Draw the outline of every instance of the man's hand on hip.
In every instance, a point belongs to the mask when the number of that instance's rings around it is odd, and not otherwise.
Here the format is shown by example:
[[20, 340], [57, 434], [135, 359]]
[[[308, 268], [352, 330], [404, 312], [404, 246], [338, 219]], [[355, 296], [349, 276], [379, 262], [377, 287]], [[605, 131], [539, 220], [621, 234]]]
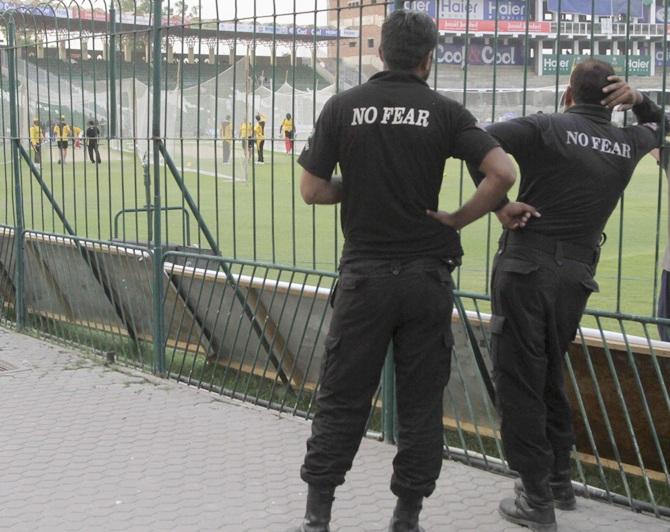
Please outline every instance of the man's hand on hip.
[[533, 207], [523, 202], [510, 202], [496, 212], [495, 213], [501, 223], [506, 229], [515, 230], [523, 228], [532, 217], [538, 218], [542, 215]]

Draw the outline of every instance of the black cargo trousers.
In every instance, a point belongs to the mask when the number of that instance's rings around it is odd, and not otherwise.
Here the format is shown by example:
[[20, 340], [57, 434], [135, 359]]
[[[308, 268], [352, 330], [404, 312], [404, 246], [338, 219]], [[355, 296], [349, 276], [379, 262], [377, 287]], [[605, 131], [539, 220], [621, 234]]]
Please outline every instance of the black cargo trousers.
[[342, 267], [333, 303], [334, 308], [329, 332], [325, 340], [326, 349], [317, 401], [318, 409], [313, 422], [301, 476], [304, 481], [319, 488], [328, 488], [341, 485], [361, 442], [389, 345], [392, 340], [396, 374], [398, 429], [397, 453], [394, 459], [391, 489], [396, 496], [410, 498], [431, 495], [442, 466], [443, 438], [443, 390], [449, 379], [453, 338], [451, 331], [451, 317], [453, 306], [453, 282], [450, 274], [456, 261], [427, 258], [404, 263], [384, 261], [365, 261]]
[[556, 456], [569, 452], [574, 442], [570, 407], [564, 389], [563, 359], [569, 345], [574, 338], [588, 298], [599, 287], [593, 279], [599, 251], [590, 248], [548, 239], [526, 231], [504, 232], [494, 264], [492, 279], [492, 353], [498, 412], [501, 416], [501, 434], [506, 455], [510, 468], [529, 478], [541, 478], [550, 473]]

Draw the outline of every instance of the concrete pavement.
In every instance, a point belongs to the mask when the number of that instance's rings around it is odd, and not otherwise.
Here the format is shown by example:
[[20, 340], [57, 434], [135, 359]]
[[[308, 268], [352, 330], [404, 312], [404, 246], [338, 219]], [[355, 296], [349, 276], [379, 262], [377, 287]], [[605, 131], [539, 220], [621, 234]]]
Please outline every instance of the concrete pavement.
[[[298, 474], [309, 430], [307, 422], [124, 369], [108, 367], [92, 356], [0, 328], [0, 367], [10, 368], [0, 372], [0, 530], [18, 531], [166, 531], [283, 532], [288, 526], [298, 522], [304, 511], [305, 487]], [[469, 530], [500, 532], [525, 530], [502, 521], [496, 513], [500, 498], [512, 494], [510, 479], [452, 462], [446, 462], [436, 492], [425, 504], [422, 523], [429, 532], [457, 532]], [[333, 530], [340, 532], [384, 531], [395, 501], [388, 489], [394, 447], [365, 439], [346, 485], [335, 494]], [[580, 499], [578, 512], [558, 512], [560, 531], [670, 532], [670, 522], [591, 500]]]

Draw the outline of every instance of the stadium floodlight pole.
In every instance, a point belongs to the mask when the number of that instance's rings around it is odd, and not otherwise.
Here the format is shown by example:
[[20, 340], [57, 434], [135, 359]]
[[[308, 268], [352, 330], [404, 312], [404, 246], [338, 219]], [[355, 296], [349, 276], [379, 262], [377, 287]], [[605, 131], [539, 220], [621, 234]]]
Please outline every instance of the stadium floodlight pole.
[[21, 180], [19, 142], [17, 106], [17, 79], [15, 59], [16, 49], [16, 31], [14, 18], [10, 17], [7, 23], [9, 96], [10, 102], [10, 129], [12, 152], [12, 164], [14, 177], [15, 197], [15, 223], [14, 228], [15, 258], [15, 301], [16, 323], [17, 329], [21, 330], [25, 325], [24, 286], [24, 256], [23, 252], [24, 232], [24, 220], [22, 186]]
[[152, 56], [153, 70], [152, 96], [153, 100], [152, 133], [153, 155], [153, 181], [154, 185], [153, 216], [153, 285], [152, 290], [154, 314], [154, 337], [153, 341], [154, 353], [154, 373], [164, 377], [166, 372], [165, 349], [163, 340], [164, 334], [163, 281], [163, 269], [161, 219], [161, 167], [160, 163], [161, 141], [161, 87], [160, 83], [161, 49], [161, 34], [162, 0], [153, 0], [153, 52]]

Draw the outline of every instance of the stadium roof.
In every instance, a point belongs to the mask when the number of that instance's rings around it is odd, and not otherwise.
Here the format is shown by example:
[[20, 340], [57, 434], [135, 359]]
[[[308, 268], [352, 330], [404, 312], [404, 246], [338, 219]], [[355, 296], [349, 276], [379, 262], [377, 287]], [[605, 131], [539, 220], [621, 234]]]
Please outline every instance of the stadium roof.
[[[359, 34], [358, 30], [323, 27], [284, 25], [242, 21], [217, 21], [199, 20], [184, 16], [163, 17], [162, 23], [164, 30], [174, 35], [203, 39], [222, 40], [268, 40], [309, 42], [334, 40], [338, 38], [357, 38]], [[17, 21], [23, 20], [23, 24], [36, 27], [38, 31], [51, 30], [86, 32], [97, 34], [109, 32], [109, 11], [74, 6], [69, 8], [27, 5], [15, 2], [0, 2], [0, 14], [14, 14]], [[116, 12], [116, 32], [126, 32], [150, 29], [152, 22], [151, 17], [141, 14]]]

